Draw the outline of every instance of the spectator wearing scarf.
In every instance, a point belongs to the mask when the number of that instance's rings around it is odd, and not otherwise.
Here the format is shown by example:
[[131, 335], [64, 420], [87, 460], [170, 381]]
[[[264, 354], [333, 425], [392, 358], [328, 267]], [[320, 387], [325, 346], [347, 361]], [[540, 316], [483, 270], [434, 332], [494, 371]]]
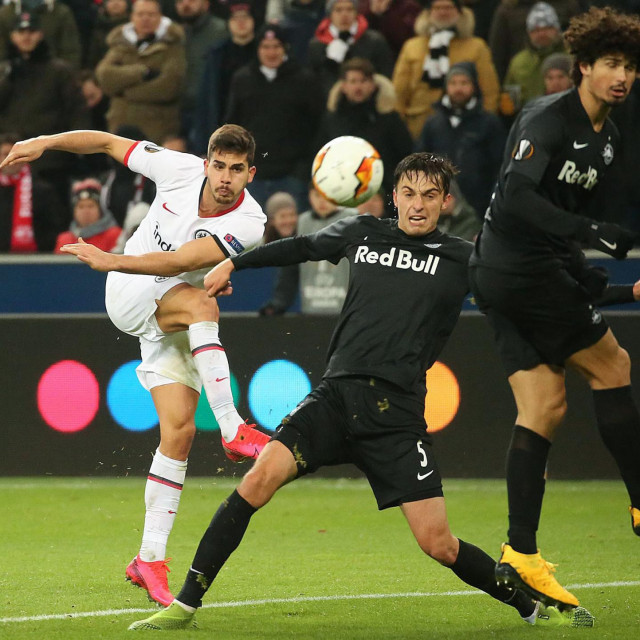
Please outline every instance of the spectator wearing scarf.
[[101, 183], [93, 178], [88, 178], [82, 181], [74, 183], [72, 187], [72, 194], [73, 218], [69, 230], [60, 234], [56, 242], [55, 253], [61, 253], [60, 248], [65, 244], [77, 242], [81, 238], [104, 251], [111, 251], [117, 242], [122, 230], [117, 224], [110, 213], [101, 209], [100, 204]]
[[434, 106], [443, 95], [445, 77], [451, 66], [462, 61], [473, 62], [477, 70], [478, 82], [482, 93], [484, 109], [496, 113], [500, 86], [488, 46], [484, 40], [473, 36], [475, 19], [471, 10], [461, 5], [459, 0], [430, 0], [429, 5], [417, 18], [415, 27], [416, 37], [407, 40], [402, 48], [394, 69], [393, 82], [398, 98], [398, 109], [403, 117], [414, 139], [418, 137], [428, 116], [433, 113]]

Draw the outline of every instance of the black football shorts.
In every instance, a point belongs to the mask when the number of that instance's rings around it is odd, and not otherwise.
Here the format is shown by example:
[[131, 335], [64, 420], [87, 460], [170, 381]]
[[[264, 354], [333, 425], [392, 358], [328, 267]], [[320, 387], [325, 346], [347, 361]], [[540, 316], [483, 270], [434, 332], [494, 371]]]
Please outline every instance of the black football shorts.
[[414, 394], [404, 392], [393, 385], [376, 379], [347, 377], [325, 379], [283, 420], [273, 438], [285, 444], [294, 456], [298, 469], [298, 477], [314, 472], [321, 467], [347, 463], [353, 463], [365, 474], [376, 498], [379, 510], [405, 503], [443, 495], [441, 480], [431, 445], [431, 437], [427, 434], [424, 416], [424, 401]]
[[476, 266], [470, 268], [470, 286], [479, 308], [487, 317], [493, 329], [501, 358], [509, 376], [517, 371], [531, 369], [540, 364], [563, 366], [571, 355], [598, 342], [608, 330], [608, 325], [586, 290], [565, 270], [559, 269], [555, 272], [537, 277], [508, 274], [484, 267]]

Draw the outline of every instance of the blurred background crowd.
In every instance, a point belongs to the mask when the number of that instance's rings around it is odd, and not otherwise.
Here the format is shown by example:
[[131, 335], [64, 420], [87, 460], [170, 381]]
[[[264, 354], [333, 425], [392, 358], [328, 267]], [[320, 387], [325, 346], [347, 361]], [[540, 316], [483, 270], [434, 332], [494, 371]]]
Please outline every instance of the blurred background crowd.
[[[561, 36], [571, 17], [595, 5], [609, 5], [628, 13], [640, 13], [640, 0], [591, 1], [581, 0], [183, 0], [0, 0], [0, 160], [16, 140], [73, 129], [98, 129], [204, 156], [209, 134], [226, 121], [241, 124], [257, 139], [256, 178], [248, 188], [269, 215], [264, 242], [318, 229], [343, 216], [367, 212], [380, 217], [392, 216], [392, 172], [398, 160], [415, 149], [447, 154], [460, 170], [450, 203], [439, 222], [445, 231], [473, 240], [479, 229], [501, 163], [508, 127], [524, 104], [536, 97], [572, 87], [571, 62]], [[76, 157], [70, 154], [50, 152], [32, 165], [0, 172], [0, 252], [22, 254], [53, 251], [80, 236], [107, 251], [120, 251], [147, 211], [154, 196], [154, 184], [101, 155]], [[381, 191], [357, 210], [338, 207], [325, 200], [310, 184], [311, 163], [317, 149], [340, 134], [365, 137], [380, 151], [386, 170]], [[616, 169], [616, 205], [602, 216], [640, 232], [640, 182], [632, 176], [640, 162], [640, 83], [637, 79], [625, 104], [611, 114], [622, 133], [623, 156]], [[264, 314], [283, 313], [300, 290], [303, 312], [336, 313], [346, 284], [345, 275], [321, 264], [282, 272]]]

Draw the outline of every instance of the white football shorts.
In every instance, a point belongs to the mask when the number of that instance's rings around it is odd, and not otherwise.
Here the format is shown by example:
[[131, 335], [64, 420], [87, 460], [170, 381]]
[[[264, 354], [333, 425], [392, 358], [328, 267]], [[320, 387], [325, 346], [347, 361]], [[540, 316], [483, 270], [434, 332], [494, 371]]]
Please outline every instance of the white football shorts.
[[107, 277], [105, 296], [105, 303], [108, 315], [115, 326], [122, 331], [139, 338], [142, 363], [136, 369], [140, 382], [145, 389], [149, 390], [154, 387], [175, 382], [181, 383], [200, 392], [202, 384], [192, 356], [187, 332], [183, 331], [169, 334], [164, 333], [158, 325], [155, 315], [157, 307], [156, 300], [160, 299], [171, 289], [179, 284], [183, 284], [184, 280], [174, 277], [164, 277], [110, 272]]

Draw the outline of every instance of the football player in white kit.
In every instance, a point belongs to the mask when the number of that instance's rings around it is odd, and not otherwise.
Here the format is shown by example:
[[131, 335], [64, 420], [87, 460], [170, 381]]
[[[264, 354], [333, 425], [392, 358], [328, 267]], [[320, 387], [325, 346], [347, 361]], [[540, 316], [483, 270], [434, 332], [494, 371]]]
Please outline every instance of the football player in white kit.
[[193, 155], [171, 151], [146, 141], [135, 141], [98, 131], [74, 131], [31, 139], [14, 144], [2, 167], [32, 161], [50, 149], [82, 154], [102, 152], [156, 182], [157, 194], [144, 221], [125, 246], [124, 255], [108, 254], [81, 240], [62, 248], [98, 271], [107, 271], [106, 306], [110, 319], [119, 329], [139, 338], [142, 361], [136, 372], [142, 385], [150, 391], [159, 417], [160, 442], [149, 471], [145, 492], [146, 514], [141, 549], [126, 569], [126, 576], [134, 584], [147, 590], [149, 597], [167, 607], [173, 600], [167, 582], [166, 547], [178, 507], [187, 467], [187, 459], [196, 430], [194, 417], [202, 385], [220, 428], [225, 452], [234, 462], [256, 457], [270, 438], [242, 420], [233, 403], [228, 362], [218, 336], [219, 309], [214, 297], [210, 299], [202, 288], [203, 278], [209, 268], [255, 244], [262, 238], [266, 216], [245, 187], [254, 177], [255, 140], [243, 127], [225, 124], [211, 135], [206, 161]]

